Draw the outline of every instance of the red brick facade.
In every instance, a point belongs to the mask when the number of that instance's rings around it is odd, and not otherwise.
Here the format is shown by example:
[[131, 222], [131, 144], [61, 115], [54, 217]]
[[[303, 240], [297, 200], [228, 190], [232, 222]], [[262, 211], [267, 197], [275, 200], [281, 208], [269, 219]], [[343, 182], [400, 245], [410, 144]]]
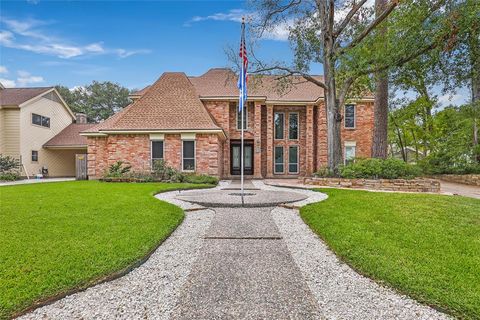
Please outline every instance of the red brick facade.
[[[327, 134], [326, 109], [323, 103], [316, 105], [287, 105], [267, 104], [263, 101], [255, 101], [248, 104], [247, 129], [244, 134], [244, 138], [253, 144], [253, 177], [257, 178], [309, 176], [327, 163]], [[237, 111], [236, 102], [226, 101], [203, 101], [205, 107], [217, 125], [223, 129], [224, 135], [215, 133], [206, 134], [197, 132], [194, 137], [195, 141], [195, 172], [223, 177], [231, 177], [231, 141], [240, 139], [241, 132], [237, 128]], [[132, 165], [132, 171], [149, 171], [151, 163], [151, 143], [149, 134], [114, 134], [101, 137], [88, 137], [88, 173], [91, 179], [101, 177], [111, 164], [121, 160]], [[373, 102], [368, 101], [355, 104], [355, 129], [346, 129], [342, 122], [342, 142], [355, 145], [355, 157], [369, 157], [371, 153], [373, 122]], [[178, 170], [182, 170], [182, 135], [178, 133], [164, 134], [164, 158], [167, 163]], [[274, 146], [284, 146], [284, 174], [274, 174]], [[293, 174], [288, 172], [288, 154], [289, 146], [298, 146], [298, 173]], [[284, 113], [284, 139], [274, 139], [274, 115], [278, 112]], [[288, 125], [290, 114], [298, 114], [299, 139], [293, 140], [289, 139]]]

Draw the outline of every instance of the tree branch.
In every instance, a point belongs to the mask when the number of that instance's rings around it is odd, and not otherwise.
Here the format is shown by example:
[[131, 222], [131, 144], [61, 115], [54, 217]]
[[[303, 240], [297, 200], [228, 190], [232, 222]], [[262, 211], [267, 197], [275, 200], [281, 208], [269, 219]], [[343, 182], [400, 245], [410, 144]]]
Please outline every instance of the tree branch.
[[346, 28], [353, 17], [361, 7], [365, 4], [367, 0], [361, 0], [358, 4], [354, 5], [347, 15], [334, 32], [334, 37], [337, 38], [343, 31]]
[[338, 53], [341, 54], [347, 50], [353, 48], [357, 45], [362, 42], [364, 38], [368, 36], [377, 26], [387, 18], [398, 4], [398, 0], [392, 0], [388, 7], [384, 10], [382, 14], [380, 15], [365, 28], [362, 33], [361, 33], [346, 46], [340, 49]]
[[416, 51], [411, 54], [399, 59], [393, 63], [391, 64], [382, 65], [378, 67], [369, 69], [367, 69], [357, 74], [357, 76], [361, 76], [378, 72], [381, 72], [386, 70], [394, 66], [400, 66], [418, 57], [423, 54], [427, 53], [429, 51], [434, 49], [439, 46], [440, 42], [433, 42], [433, 43]]
[[263, 21], [260, 27], [260, 32], [259, 36], [262, 37], [264, 32], [267, 28], [269, 20], [273, 18], [275, 15], [280, 14], [293, 7], [300, 4], [302, 0], [292, 0], [287, 4], [283, 6], [280, 6], [275, 9], [270, 10], [272, 11], [267, 12], [265, 16], [262, 20]]
[[327, 90], [327, 87], [323, 81], [321, 81], [306, 73], [298, 70], [294, 70], [287, 67], [281, 66], [271, 66], [273, 67], [268, 67], [260, 69], [250, 72], [249, 73], [257, 74], [259, 73], [272, 71], [277, 70], [281, 71], [286, 72], [288, 76], [290, 76], [297, 75], [302, 77], [306, 80], [313, 83], [318, 86], [326, 90]]

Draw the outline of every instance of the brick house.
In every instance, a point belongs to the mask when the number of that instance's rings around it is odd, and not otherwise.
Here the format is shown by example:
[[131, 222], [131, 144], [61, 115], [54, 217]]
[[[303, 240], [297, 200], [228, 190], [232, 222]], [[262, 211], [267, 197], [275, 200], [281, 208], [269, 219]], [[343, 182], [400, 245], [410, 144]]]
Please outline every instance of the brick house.
[[[238, 92], [235, 75], [230, 69], [212, 69], [199, 77], [188, 77], [184, 73], [170, 72], [164, 73], [156, 82], [131, 96], [133, 103], [105, 121], [81, 133], [88, 140], [88, 174], [91, 179], [99, 178], [112, 163], [121, 160], [129, 163], [134, 171], [149, 171], [154, 159], [163, 159], [170, 165], [181, 171], [213, 175], [225, 178], [240, 175], [240, 143], [241, 115], [238, 111]], [[300, 78], [292, 78], [292, 85], [282, 90], [278, 79], [272, 75], [249, 79], [249, 101], [245, 111], [245, 142], [244, 165], [245, 175], [255, 178], [294, 177], [310, 175], [327, 162], [327, 137], [326, 110], [323, 98], [323, 90], [317, 86]], [[345, 161], [355, 157], [369, 157], [371, 152], [373, 121], [373, 97], [369, 96], [353, 101], [344, 108], [342, 139]]]

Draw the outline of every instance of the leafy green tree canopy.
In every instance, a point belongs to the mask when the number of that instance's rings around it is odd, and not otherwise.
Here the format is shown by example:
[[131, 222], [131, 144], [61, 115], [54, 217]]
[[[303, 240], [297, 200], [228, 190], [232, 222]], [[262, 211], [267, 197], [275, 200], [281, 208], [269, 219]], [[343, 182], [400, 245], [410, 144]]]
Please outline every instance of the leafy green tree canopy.
[[73, 112], [86, 113], [89, 122], [99, 122], [106, 119], [122, 109], [131, 102], [128, 97], [130, 93], [129, 89], [125, 88], [118, 84], [107, 81], [103, 82], [93, 81], [91, 84], [71, 90], [67, 87], [58, 85], [56, 88], [69, 106]]

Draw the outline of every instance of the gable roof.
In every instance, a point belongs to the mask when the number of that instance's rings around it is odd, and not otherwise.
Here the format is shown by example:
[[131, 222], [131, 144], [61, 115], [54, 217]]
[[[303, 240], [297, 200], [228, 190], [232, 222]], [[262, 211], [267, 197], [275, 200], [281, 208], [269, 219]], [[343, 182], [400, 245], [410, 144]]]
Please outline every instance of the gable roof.
[[72, 123], [51, 139], [42, 146], [47, 147], [87, 147], [87, 138], [80, 135], [80, 132], [84, 131], [96, 125], [94, 124], [82, 124]]
[[33, 87], [29, 88], [5, 88], [0, 91], [0, 106], [18, 106], [27, 101], [32, 99], [53, 89], [53, 87]]
[[168, 130], [222, 130], [214, 122], [209, 114], [200, 100], [194, 87], [185, 74], [180, 72], [166, 72], [152, 85], [148, 88], [143, 96], [121, 111], [103, 122], [85, 131], [85, 133], [103, 131]]
[[[267, 100], [293, 102], [291, 101], [306, 102], [314, 102], [323, 97], [324, 93], [323, 89], [313, 83], [306, 80], [299, 76], [291, 76], [286, 79], [289, 83], [283, 87], [278, 75], [249, 75], [249, 97], [253, 98], [255, 97], [264, 98]], [[189, 77], [199, 94], [200, 98], [229, 97], [238, 97], [237, 77], [231, 69], [225, 68], [214, 68], [209, 70], [203, 75], [196, 77]], [[313, 76], [321, 81], [322, 76]]]

